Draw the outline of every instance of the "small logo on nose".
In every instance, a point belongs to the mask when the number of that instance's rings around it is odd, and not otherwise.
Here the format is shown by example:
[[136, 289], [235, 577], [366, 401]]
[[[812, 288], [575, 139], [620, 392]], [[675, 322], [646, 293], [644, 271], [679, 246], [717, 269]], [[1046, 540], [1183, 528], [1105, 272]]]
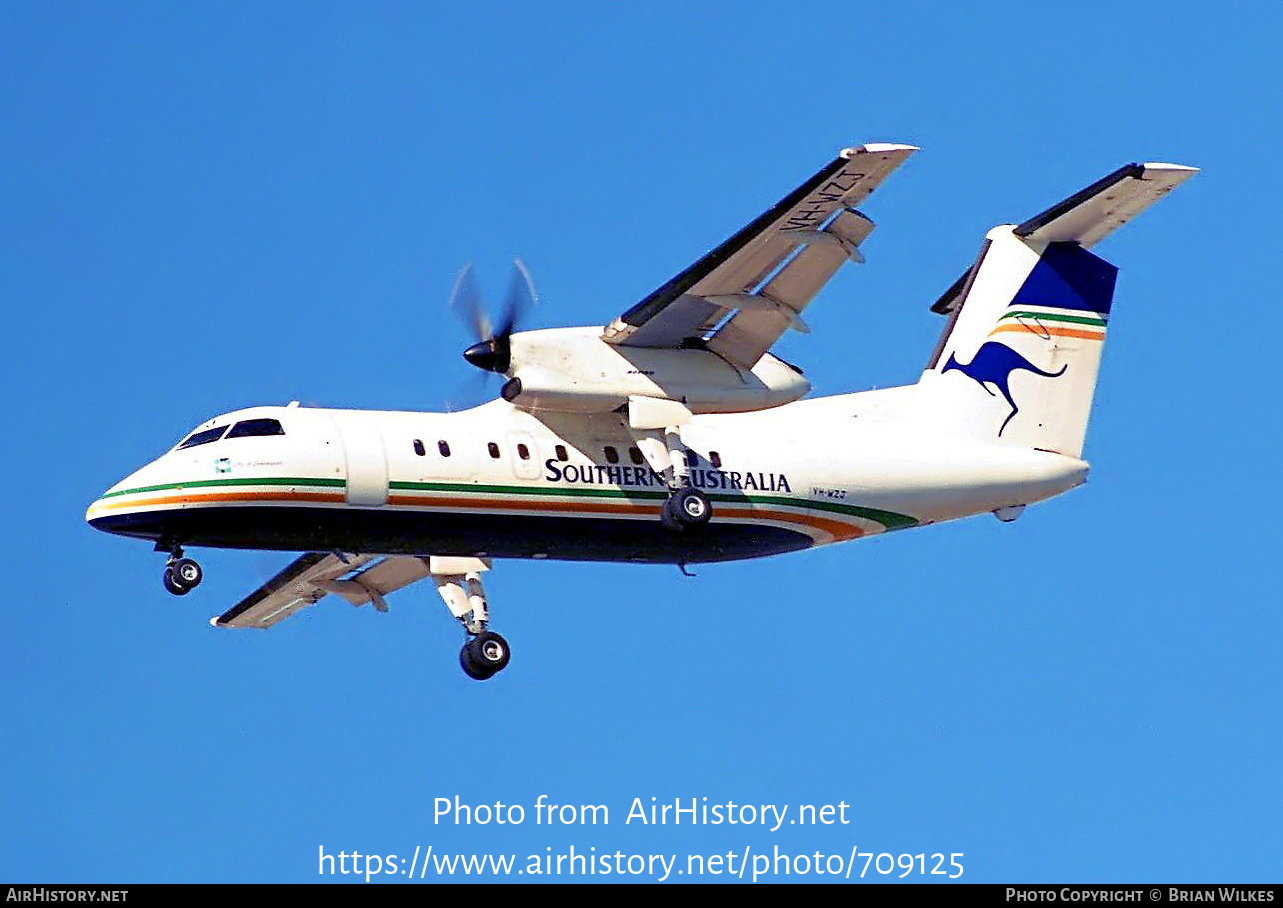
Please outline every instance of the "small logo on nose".
[[222, 457], [215, 460], [215, 470], [219, 473], [230, 473], [232, 469], [231, 465], [230, 458], [226, 457]]

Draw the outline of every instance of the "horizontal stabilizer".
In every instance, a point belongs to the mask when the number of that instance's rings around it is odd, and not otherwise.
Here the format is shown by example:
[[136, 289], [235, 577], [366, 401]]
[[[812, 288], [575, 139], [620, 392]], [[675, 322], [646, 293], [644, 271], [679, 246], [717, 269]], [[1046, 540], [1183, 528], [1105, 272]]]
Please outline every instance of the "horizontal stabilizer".
[[[1083, 189], [1014, 227], [1013, 234], [1037, 250], [1050, 243], [1074, 243], [1084, 248], [1090, 248], [1198, 172], [1198, 168], [1166, 163], [1127, 164]], [[930, 308], [941, 315], [952, 312], [966, 294], [972, 275], [984, 256], [984, 250], [972, 269], [962, 274]]]
[[1123, 225], [1177, 186], [1198, 172], [1197, 168], [1165, 163], [1126, 164], [1125, 166], [1017, 226], [1014, 233], [1029, 242], [1043, 243], [1060, 242], [1074, 242], [1085, 248], [1089, 248]]

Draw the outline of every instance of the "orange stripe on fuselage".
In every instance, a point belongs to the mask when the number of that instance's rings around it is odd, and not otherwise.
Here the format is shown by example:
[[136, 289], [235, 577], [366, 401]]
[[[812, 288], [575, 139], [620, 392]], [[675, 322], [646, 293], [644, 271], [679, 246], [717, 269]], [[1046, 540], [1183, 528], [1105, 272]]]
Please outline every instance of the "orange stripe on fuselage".
[[[397, 505], [493, 510], [526, 510], [584, 514], [597, 513], [659, 516], [660, 505], [625, 503], [604, 503], [584, 504], [576, 502], [550, 501], [522, 501], [495, 499], [447, 498], [422, 498], [413, 496], [391, 495], [388, 504]], [[865, 531], [853, 525], [834, 520], [776, 510], [723, 504], [714, 505], [715, 513], [732, 514], [743, 518], [764, 519], [799, 524], [823, 531], [840, 540], [851, 539], [864, 535]]]
[[802, 524], [828, 533], [837, 541], [852, 539], [865, 535], [865, 531], [853, 525], [834, 520], [782, 511], [761, 508], [737, 506], [715, 505], [715, 515], [719, 511], [746, 517]]
[[500, 499], [482, 499], [451, 497], [424, 497], [397, 495], [389, 495], [388, 504], [400, 506], [436, 507], [493, 510], [538, 510], [575, 513], [643, 514], [657, 516], [660, 511], [659, 505], [601, 503], [588, 505], [573, 502], [551, 501], [523, 501]]
[[157, 505], [241, 501], [304, 501], [342, 503], [346, 497], [340, 494], [313, 492], [276, 492], [254, 492], [212, 493], [196, 495], [174, 495], [152, 498], [105, 503], [97, 503], [93, 506], [95, 510], [114, 510]]
[[[661, 505], [653, 504], [600, 502], [591, 504], [565, 501], [491, 499], [389, 495], [389, 505], [454, 509], [537, 511], [574, 514], [611, 514], [658, 517]], [[198, 504], [211, 502], [267, 501], [345, 503], [345, 496], [333, 493], [272, 491], [264, 492], [214, 493], [195, 495], [172, 495], [129, 501], [121, 501], [95, 505], [95, 510], [113, 510], [174, 504]], [[842, 521], [768, 508], [720, 503], [715, 506], [715, 512], [747, 519], [771, 520], [805, 526], [827, 533], [836, 540], [848, 540], [865, 535], [865, 530]]]
[[1001, 333], [1027, 331], [1041, 337], [1052, 336], [1098, 340], [1103, 340], [1105, 332], [1070, 328], [1053, 327], [1041, 322], [1038, 327], [1025, 323], [1018, 324], [1006, 324], [1000, 325], [990, 332], [990, 336]]

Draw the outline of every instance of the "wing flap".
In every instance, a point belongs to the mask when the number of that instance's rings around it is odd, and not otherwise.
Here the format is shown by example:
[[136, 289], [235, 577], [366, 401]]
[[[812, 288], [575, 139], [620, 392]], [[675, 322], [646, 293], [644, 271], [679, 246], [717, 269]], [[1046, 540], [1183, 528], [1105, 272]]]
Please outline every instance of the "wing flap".
[[240, 628], [268, 628], [334, 592], [355, 606], [371, 603], [382, 610], [382, 597], [429, 575], [428, 566], [419, 557], [321, 553], [306, 553], [288, 565], [275, 576], [223, 614], [211, 619], [212, 626]]
[[430, 570], [422, 558], [408, 556], [389, 556], [353, 575], [349, 580], [343, 582], [346, 588], [333, 590], [355, 606], [372, 602], [378, 605], [381, 597], [430, 576]]
[[[917, 148], [907, 145], [871, 144], [843, 150], [838, 157], [744, 228], [623, 314], [604, 330], [603, 338], [613, 344], [648, 347], [678, 347], [701, 339], [735, 308], [715, 299], [750, 294], [791, 257], [800, 257], [799, 246], [809, 239], [806, 249], [818, 243], [816, 236], [841, 210], [858, 205]], [[823, 256], [807, 256], [812, 266]]]
[[751, 368], [789, 327], [806, 332], [810, 330], [798, 316], [847, 260], [862, 260], [857, 248], [875, 228], [873, 222], [863, 215], [850, 209], [842, 211], [819, 235], [830, 238], [821, 242], [818, 235], [802, 246], [795, 256], [786, 262], [755, 295], [773, 305], [737, 305], [738, 311], [718, 329], [708, 342], [708, 348], [743, 368]]

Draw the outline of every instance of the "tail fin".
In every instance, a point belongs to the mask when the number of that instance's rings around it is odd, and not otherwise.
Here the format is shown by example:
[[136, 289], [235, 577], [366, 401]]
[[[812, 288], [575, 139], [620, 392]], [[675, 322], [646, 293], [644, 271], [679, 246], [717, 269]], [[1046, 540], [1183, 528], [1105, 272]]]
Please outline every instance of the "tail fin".
[[996, 227], [988, 233], [980, 255], [974, 265], [932, 308], [951, 317], [920, 384], [931, 389], [933, 414], [952, 420], [967, 434], [1076, 456], [1081, 456], [1118, 269], [1086, 249], [1195, 173], [1196, 169], [1167, 164], [1130, 164], [1020, 225]]

